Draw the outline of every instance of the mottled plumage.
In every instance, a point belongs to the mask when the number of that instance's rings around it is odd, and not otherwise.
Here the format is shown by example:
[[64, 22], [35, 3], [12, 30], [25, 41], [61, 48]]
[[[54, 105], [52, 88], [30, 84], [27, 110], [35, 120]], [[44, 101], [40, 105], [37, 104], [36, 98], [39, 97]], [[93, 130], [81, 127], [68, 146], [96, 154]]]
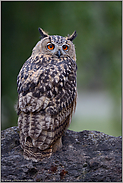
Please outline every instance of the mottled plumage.
[[50, 157], [52, 153], [59, 149], [62, 145], [61, 139], [64, 132], [71, 122], [72, 114], [75, 109], [76, 105], [77, 90], [76, 85], [76, 69], [77, 71], [75, 48], [72, 41], [76, 36], [76, 31], [71, 36], [65, 37], [60, 36], [56, 35], [50, 36], [46, 33], [39, 27], [39, 31], [41, 35], [41, 39], [36, 45], [33, 50], [30, 58], [26, 61], [21, 69], [17, 78], [18, 102], [18, 124], [20, 131], [20, 143], [22, 148], [24, 152], [24, 157], [27, 159], [31, 159], [34, 161], [39, 161], [46, 157]]

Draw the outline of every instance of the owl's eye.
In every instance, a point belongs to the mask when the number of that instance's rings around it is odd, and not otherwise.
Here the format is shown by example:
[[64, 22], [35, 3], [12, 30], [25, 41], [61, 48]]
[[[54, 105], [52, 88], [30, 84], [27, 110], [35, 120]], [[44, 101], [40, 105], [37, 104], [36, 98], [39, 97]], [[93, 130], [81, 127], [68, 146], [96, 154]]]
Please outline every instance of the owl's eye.
[[48, 43], [47, 45], [47, 49], [52, 50], [55, 48], [55, 45], [51, 43]]
[[67, 51], [69, 48], [69, 46], [68, 45], [64, 45], [62, 46], [63, 50]]

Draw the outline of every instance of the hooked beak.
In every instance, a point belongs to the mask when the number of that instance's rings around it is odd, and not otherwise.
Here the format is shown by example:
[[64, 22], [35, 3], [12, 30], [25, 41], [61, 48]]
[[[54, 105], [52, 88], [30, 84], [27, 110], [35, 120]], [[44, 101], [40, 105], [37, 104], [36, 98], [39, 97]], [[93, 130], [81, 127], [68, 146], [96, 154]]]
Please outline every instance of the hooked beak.
[[62, 54], [60, 49], [58, 50], [56, 55], [57, 55], [59, 59]]

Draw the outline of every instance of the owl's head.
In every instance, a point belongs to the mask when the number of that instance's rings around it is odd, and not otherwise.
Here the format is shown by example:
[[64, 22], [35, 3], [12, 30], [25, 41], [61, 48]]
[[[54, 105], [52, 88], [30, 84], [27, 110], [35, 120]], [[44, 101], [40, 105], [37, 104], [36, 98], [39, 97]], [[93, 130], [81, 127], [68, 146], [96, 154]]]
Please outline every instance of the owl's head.
[[72, 42], [75, 38], [77, 35], [75, 30], [72, 35], [69, 36], [69, 34], [67, 37], [63, 37], [58, 35], [49, 35], [44, 31], [40, 28], [39, 27], [39, 31], [41, 35], [41, 39], [36, 45], [33, 49], [32, 55], [33, 53], [33, 55], [42, 54], [49, 55], [55, 58], [68, 57], [69, 57], [76, 61], [76, 57], [75, 48], [74, 44]]

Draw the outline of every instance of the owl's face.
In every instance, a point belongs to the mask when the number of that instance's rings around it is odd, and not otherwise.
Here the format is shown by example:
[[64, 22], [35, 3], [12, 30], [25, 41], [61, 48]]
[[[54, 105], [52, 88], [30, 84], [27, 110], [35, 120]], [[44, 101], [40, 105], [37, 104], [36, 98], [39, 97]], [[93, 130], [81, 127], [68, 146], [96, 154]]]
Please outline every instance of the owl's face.
[[56, 35], [49, 36], [49, 35], [45, 33], [45, 37], [42, 38], [36, 45], [33, 50], [33, 53], [31, 54], [43, 54], [52, 56], [54, 58], [69, 57], [76, 61], [75, 47], [71, 40], [70, 41], [69, 37], [64, 37]]

